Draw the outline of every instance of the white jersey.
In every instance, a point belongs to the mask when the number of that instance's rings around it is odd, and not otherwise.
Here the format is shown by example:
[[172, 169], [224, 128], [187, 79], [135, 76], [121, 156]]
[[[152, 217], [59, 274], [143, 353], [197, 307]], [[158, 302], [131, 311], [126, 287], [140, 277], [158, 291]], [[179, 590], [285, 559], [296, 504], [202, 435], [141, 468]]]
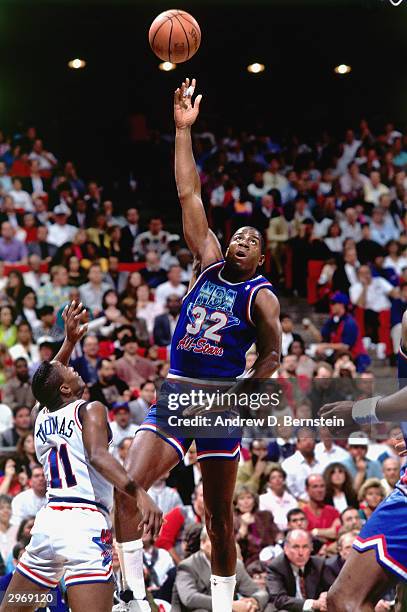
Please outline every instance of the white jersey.
[[[90, 465], [82, 437], [82, 426], [78, 415], [79, 407], [86, 402], [82, 400], [77, 400], [51, 413], [44, 407], [38, 414], [35, 425], [35, 445], [37, 457], [43, 467], [47, 481], [47, 495], [50, 503], [59, 507], [82, 507], [92, 509], [98, 508], [107, 509], [110, 513], [113, 503], [113, 486], [95, 468]], [[111, 433], [109, 427], [109, 443], [111, 440]]]

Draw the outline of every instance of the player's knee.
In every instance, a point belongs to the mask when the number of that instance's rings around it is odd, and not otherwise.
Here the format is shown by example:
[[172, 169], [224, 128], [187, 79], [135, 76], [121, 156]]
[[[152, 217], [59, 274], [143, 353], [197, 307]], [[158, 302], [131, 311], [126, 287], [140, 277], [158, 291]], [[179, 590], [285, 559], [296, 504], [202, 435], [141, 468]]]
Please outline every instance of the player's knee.
[[355, 594], [351, 601], [345, 592], [341, 592], [333, 586], [328, 592], [327, 599], [327, 609], [331, 612], [354, 612], [357, 608], [357, 603], [355, 599]]
[[206, 527], [210, 538], [212, 542], [220, 542], [224, 541], [226, 543], [231, 536], [232, 538], [234, 533], [233, 522], [233, 517], [231, 513], [224, 512], [218, 511], [220, 512], [209, 512], [207, 518], [207, 523]]

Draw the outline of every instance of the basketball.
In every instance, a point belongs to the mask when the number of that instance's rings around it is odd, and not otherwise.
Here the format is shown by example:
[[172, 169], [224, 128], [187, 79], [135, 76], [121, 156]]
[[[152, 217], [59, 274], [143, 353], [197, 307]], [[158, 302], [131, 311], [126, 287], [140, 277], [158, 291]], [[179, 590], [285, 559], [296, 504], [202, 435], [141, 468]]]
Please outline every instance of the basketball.
[[181, 63], [186, 61], [192, 57], [197, 51], [200, 45], [201, 39], [201, 33], [200, 28], [196, 20], [190, 14], [180, 10], [173, 9], [165, 11], [156, 17], [152, 23], [149, 32], [149, 42], [152, 50], [161, 60], [176, 63]]

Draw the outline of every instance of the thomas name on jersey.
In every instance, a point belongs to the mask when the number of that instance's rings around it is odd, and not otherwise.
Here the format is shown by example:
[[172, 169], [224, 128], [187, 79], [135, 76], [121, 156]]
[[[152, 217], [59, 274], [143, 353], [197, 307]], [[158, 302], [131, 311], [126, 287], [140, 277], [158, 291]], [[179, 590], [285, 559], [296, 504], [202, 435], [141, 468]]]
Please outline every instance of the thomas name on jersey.
[[74, 419], [69, 419], [69, 422], [66, 417], [61, 418], [56, 415], [47, 418], [44, 422], [40, 424], [36, 433], [36, 437], [40, 439], [42, 443], [46, 443], [48, 436], [57, 434], [64, 437], [69, 439], [72, 435], [74, 431], [75, 423]]

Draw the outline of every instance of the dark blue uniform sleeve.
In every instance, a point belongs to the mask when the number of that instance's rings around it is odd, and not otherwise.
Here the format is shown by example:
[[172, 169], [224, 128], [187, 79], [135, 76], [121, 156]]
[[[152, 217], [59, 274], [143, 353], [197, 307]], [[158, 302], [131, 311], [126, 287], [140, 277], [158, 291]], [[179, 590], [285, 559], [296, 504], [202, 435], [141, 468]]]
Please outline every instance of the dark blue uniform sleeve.
[[345, 323], [341, 339], [343, 343], [351, 347], [355, 344], [358, 336], [358, 329], [357, 325], [355, 321], [349, 318]]

